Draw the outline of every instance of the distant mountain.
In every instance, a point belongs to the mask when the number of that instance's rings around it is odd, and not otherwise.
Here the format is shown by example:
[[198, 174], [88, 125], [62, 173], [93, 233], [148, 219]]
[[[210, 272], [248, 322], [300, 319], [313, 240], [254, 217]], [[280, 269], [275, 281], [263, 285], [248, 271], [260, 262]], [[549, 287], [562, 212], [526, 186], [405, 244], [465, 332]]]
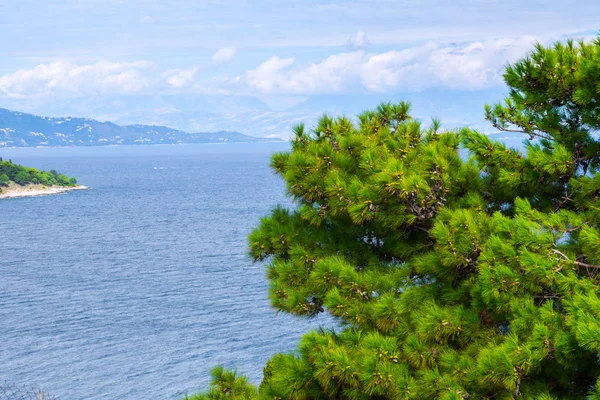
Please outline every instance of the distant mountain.
[[429, 90], [417, 93], [412, 92], [341, 94], [303, 96], [295, 101], [286, 103], [285, 99], [279, 103], [272, 99], [267, 103], [253, 96], [230, 94], [149, 94], [108, 96], [96, 95], [75, 98], [55, 96], [51, 98], [29, 99], [14, 99], [0, 96], [0, 107], [34, 114], [55, 116], [70, 115], [85, 115], [96, 120], [113, 122], [124, 127], [136, 124], [166, 126], [182, 132], [232, 131], [265, 138], [288, 138], [292, 136], [292, 127], [301, 122], [306, 123], [307, 127], [314, 127], [319, 117], [324, 113], [353, 117], [365, 110], [374, 108], [381, 102], [395, 102], [406, 100], [412, 103], [411, 115], [428, 124], [432, 117], [440, 118], [444, 128], [453, 128], [467, 125], [487, 133], [496, 132], [484, 118], [484, 105], [502, 100], [505, 96], [506, 88], [498, 88], [477, 91], [441, 90]]
[[205, 133], [188, 133], [183, 131], [162, 126], [144, 125], [131, 125], [121, 126], [111, 122], [101, 122], [93, 119], [68, 117], [64, 118], [42, 117], [30, 114], [0, 109], [0, 147], [65, 146], [88, 146], [107, 145], [209, 143], [244, 142], [255, 142], [277, 140], [254, 137], [235, 132], [224, 131]]

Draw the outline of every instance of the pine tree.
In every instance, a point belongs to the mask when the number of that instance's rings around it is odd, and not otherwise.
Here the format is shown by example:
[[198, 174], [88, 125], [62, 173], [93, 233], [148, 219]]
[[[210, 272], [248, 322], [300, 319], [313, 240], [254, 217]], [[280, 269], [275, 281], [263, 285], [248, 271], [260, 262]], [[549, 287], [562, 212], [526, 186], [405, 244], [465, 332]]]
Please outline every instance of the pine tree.
[[[600, 204], [599, 143], [595, 136], [600, 126], [600, 39], [592, 43], [570, 42], [549, 47], [537, 46], [528, 57], [508, 67], [504, 76], [511, 92], [504, 103], [485, 108], [487, 117], [497, 129], [523, 132], [529, 140], [520, 152], [470, 129], [442, 133], [436, 120], [429, 128], [410, 117], [408, 103], [384, 104], [359, 116], [357, 124], [345, 118], [322, 117], [312, 133], [298, 125], [290, 152], [274, 155], [271, 165], [284, 180], [298, 207], [292, 210], [277, 208], [250, 234], [250, 251], [255, 260], [267, 260], [271, 303], [280, 311], [308, 317], [327, 311], [340, 322], [341, 328], [330, 331], [315, 331], [304, 336], [296, 353], [277, 355], [268, 362], [260, 389], [247, 392], [248, 398], [301, 400], [318, 399], [600, 399]], [[460, 152], [461, 146], [468, 149], [468, 157]]]
[[211, 382], [211, 389], [206, 393], [196, 395], [191, 397], [185, 395], [185, 400], [248, 400], [256, 397], [256, 388], [248, 382], [248, 379], [242, 376], [238, 376], [236, 372], [226, 370], [220, 366], [213, 369], [211, 373], [212, 377]]

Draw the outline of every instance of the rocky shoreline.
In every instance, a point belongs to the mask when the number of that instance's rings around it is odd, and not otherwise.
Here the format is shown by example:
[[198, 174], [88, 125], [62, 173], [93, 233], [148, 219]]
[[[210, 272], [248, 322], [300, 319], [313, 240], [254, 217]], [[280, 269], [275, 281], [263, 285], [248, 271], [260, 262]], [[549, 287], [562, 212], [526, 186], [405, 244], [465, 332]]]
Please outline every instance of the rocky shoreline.
[[47, 186], [36, 184], [38, 185], [28, 185], [22, 186], [16, 185], [12, 185], [8, 187], [2, 188], [2, 192], [0, 192], [0, 199], [45, 196], [66, 193], [75, 190], [88, 190], [89, 188], [83, 185], [69, 186]]

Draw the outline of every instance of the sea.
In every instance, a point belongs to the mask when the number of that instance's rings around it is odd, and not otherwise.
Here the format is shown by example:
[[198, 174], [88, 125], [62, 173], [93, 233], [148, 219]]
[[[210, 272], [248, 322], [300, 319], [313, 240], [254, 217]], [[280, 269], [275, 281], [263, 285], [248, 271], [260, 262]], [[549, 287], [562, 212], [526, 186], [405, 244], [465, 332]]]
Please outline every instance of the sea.
[[46, 170], [57, 169], [92, 189], [51, 196], [0, 200], [0, 384], [39, 388], [61, 400], [88, 400], [179, 399], [207, 388], [213, 366], [223, 365], [249, 377], [252, 382], [259, 384], [266, 361], [278, 352], [295, 352], [302, 334], [334, 323], [326, 317], [304, 319], [277, 312], [269, 304], [265, 264], [253, 262], [248, 253], [248, 233], [277, 205], [294, 207], [285, 193], [285, 182], [268, 167], [272, 153], [288, 150], [289, 143], [246, 143], [242, 144], [0, 149], [0, 156], [20, 164]]

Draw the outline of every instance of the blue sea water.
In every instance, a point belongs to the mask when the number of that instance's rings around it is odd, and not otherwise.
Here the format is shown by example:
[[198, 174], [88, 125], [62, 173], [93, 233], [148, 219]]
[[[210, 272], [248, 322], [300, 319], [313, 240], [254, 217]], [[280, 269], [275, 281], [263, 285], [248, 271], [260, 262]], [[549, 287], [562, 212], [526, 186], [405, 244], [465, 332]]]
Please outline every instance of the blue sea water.
[[252, 263], [247, 254], [247, 234], [276, 204], [291, 205], [283, 182], [268, 166], [271, 153], [288, 149], [286, 143], [38, 149], [1, 149], [0, 156], [28, 166], [44, 169], [55, 169], [78, 178], [79, 182], [93, 189], [61, 195], [0, 201], [0, 380], [40, 387], [63, 400], [177, 399], [207, 387], [210, 368], [219, 363], [248, 375], [255, 382], [259, 382], [265, 362], [275, 353], [294, 351], [302, 334], [329, 321], [319, 318], [309, 321], [274, 312], [268, 301], [264, 264]]

